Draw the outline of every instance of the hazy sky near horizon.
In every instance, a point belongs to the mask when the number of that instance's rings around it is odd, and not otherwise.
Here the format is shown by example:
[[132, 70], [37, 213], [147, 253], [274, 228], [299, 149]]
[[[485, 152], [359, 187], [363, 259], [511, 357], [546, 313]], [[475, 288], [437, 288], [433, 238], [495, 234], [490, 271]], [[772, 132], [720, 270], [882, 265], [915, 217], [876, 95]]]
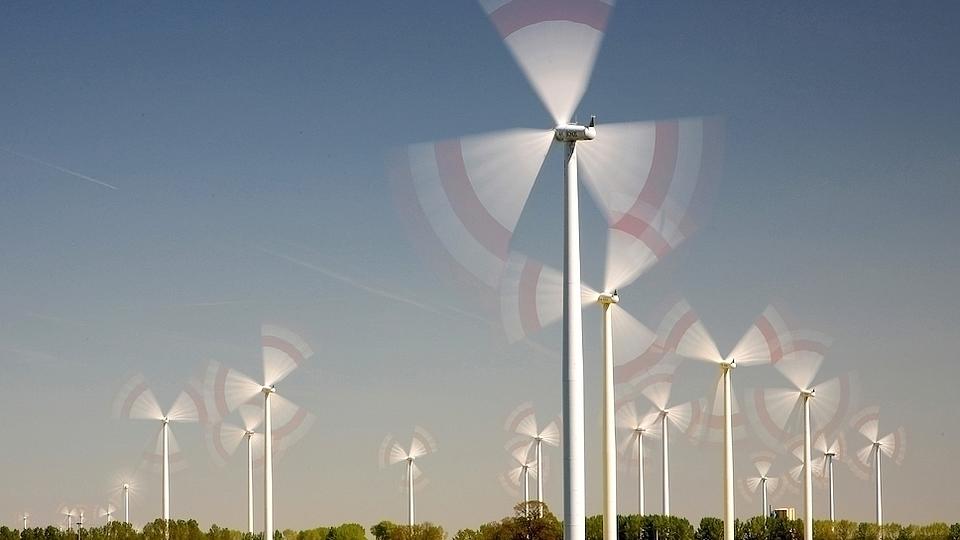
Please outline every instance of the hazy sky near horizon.
[[[537, 347], [505, 344], [419, 260], [396, 215], [383, 160], [393, 146], [520, 126], [551, 127], [546, 113], [479, 6], [473, 1], [325, 2], [276, 5], [4, 3], [0, 10], [0, 358], [6, 385], [0, 399], [1, 522], [15, 525], [22, 510], [51, 523], [59, 505], [104, 505], [118, 472], [135, 468], [156, 426], [110, 418], [110, 404], [125, 375], [142, 371], [166, 404], [209, 358], [257, 374], [260, 322], [278, 322], [300, 331], [318, 352], [280, 391], [318, 416], [310, 433], [275, 465], [277, 528], [405, 519], [400, 469], [379, 470], [376, 451], [387, 432], [406, 437], [419, 424], [436, 436], [440, 450], [421, 463], [430, 483], [417, 497], [418, 518], [455, 530], [507, 515], [513, 502], [496, 478], [508, 465], [502, 421], [519, 402], [532, 400], [543, 418], [560, 411], [559, 331], [555, 326], [536, 338]], [[726, 123], [725, 169], [709, 223], [623, 295], [623, 305], [651, 326], [656, 305], [679, 294], [690, 300], [725, 351], [771, 300], [798, 319], [835, 337], [823, 374], [859, 373], [862, 405], [880, 405], [883, 431], [907, 427], [907, 461], [884, 469], [885, 518], [903, 522], [956, 521], [960, 504], [957, 425], [960, 335], [960, 211], [960, 71], [957, 3], [658, 3], [621, 0], [614, 10], [579, 115], [621, 121], [719, 114]], [[241, 529], [245, 524], [243, 458], [218, 469], [208, 455], [198, 426], [175, 426], [189, 466], [172, 476], [173, 515]], [[693, 447], [677, 436], [672, 446], [673, 512], [693, 519], [721, 513], [719, 447]], [[560, 261], [559, 158], [551, 154], [521, 220], [514, 242], [548, 261]], [[588, 513], [599, 513], [598, 313], [584, 313], [588, 436]], [[872, 520], [872, 486], [839, 467], [838, 516]], [[583, 204], [584, 277], [599, 276], [604, 227], [596, 208]], [[159, 515], [159, 474], [142, 473], [132, 503], [135, 524]], [[704, 395], [715, 374], [709, 367], [684, 364], [675, 392], [690, 399]], [[785, 383], [771, 368], [737, 371], [737, 388]], [[560, 451], [552, 448], [546, 502], [560, 512]], [[657, 450], [649, 446], [647, 507], [659, 510]], [[623, 471], [620, 512], [635, 511], [635, 474]], [[750, 470], [747, 441], [738, 447], [737, 476]], [[754, 515], [756, 505], [738, 496], [738, 516]], [[819, 489], [814, 513], [824, 517], [826, 494]], [[421, 306], [376, 293], [376, 289], [416, 300]], [[800, 507], [798, 494], [777, 501]], [[785, 455], [775, 471], [793, 466]]]

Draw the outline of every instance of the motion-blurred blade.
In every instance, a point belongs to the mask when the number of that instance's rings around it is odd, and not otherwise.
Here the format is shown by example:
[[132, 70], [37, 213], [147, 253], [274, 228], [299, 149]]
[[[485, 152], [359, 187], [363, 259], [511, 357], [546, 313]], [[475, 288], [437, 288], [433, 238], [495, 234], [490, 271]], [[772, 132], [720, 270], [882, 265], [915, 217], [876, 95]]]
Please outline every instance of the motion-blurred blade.
[[261, 340], [265, 386], [273, 386], [282, 380], [307, 359], [313, 355], [313, 350], [300, 336], [286, 328], [266, 324], [261, 326]]
[[800, 414], [802, 401], [799, 392], [791, 389], [756, 389], [749, 394], [751, 406], [746, 408], [750, 423], [756, 433], [764, 444], [771, 449], [780, 448], [786, 440], [790, 438], [797, 432], [798, 422], [802, 419]]
[[430, 232], [456, 263], [489, 289], [496, 289], [508, 256], [510, 239], [554, 136], [552, 131], [542, 130], [517, 129], [439, 142], [413, 145], [394, 159], [391, 168], [399, 189], [412, 184], [415, 201], [414, 213], [429, 225]]
[[520, 465], [528, 464], [530, 451], [533, 445], [533, 441], [525, 438], [518, 441], [515, 441], [508, 443], [507, 450], [515, 462]]
[[728, 358], [735, 360], [737, 364], [745, 366], [776, 363], [782, 358], [783, 352], [782, 340], [787, 328], [781, 316], [773, 306], [768, 306], [761, 315], [748, 330], [734, 348]]
[[614, 0], [479, 0], [482, 6], [556, 124], [566, 123], [570, 120], [588, 85], [593, 66]]
[[551, 421], [539, 434], [539, 436], [545, 444], [555, 447], [560, 445], [560, 433], [558, 425], [556, 421]]
[[246, 375], [236, 370], [228, 368], [219, 362], [211, 361], [208, 366], [205, 383], [207, 397], [210, 403], [208, 409], [221, 419], [227, 417], [230, 413], [262, 392], [263, 385]]
[[811, 420], [816, 428], [826, 433], [836, 433], [842, 429], [844, 421], [851, 410], [855, 394], [856, 383], [854, 374], [849, 373], [814, 385], [815, 395], [811, 401]]
[[[378, 454], [378, 463], [381, 469], [398, 462], [406, 458], [404, 449], [398, 445], [392, 434], [388, 434], [382, 442]], [[399, 449], [399, 456], [394, 453], [398, 447]], [[394, 460], [397, 456], [400, 460]]]
[[614, 352], [615, 370], [620, 366], [629, 364], [652, 347], [656, 339], [656, 334], [625, 310], [618, 307], [613, 307], [612, 318], [614, 336]]
[[752, 455], [751, 460], [760, 477], [764, 477], [768, 476], [774, 460], [776, 456], [773, 454], [766, 452], [760, 452]]
[[879, 435], [879, 407], [875, 406], [868, 406], [856, 413], [850, 420], [850, 426], [866, 438], [869, 442], [874, 443], [878, 441]]
[[163, 416], [163, 412], [153, 393], [148, 387], [142, 375], [137, 374], [129, 378], [124, 384], [114, 401], [113, 408], [114, 416], [118, 418], [161, 420]]
[[535, 412], [531, 402], [524, 402], [514, 409], [508, 416], [504, 425], [504, 429], [509, 432], [525, 435], [531, 438], [535, 438], [538, 434]]
[[188, 392], [185, 390], [180, 393], [174, 402], [166, 416], [169, 421], [185, 423], [199, 422], [200, 418], [200, 409], [203, 404], [198, 404], [195, 400], [199, 398], [198, 394]]
[[315, 417], [304, 408], [297, 405], [280, 395], [274, 394], [271, 399], [271, 405], [273, 416], [273, 425], [272, 430], [274, 445], [278, 450], [287, 450], [302, 438], [309, 430]]
[[544, 327], [560, 319], [562, 312], [562, 274], [557, 270], [517, 252], [512, 252], [506, 265], [500, 286], [501, 318], [508, 341], [515, 342], [537, 333]]
[[712, 338], [709, 334], [696, 313], [685, 300], [679, 300], [667, 313], [659, 329], [658, 334], [663, 340], [664, 350], [688, 358], [720, 364], [723, 358]]
[[419, 426], [415, 426], [409, 454], [411, 457], [418, 458], [437, 451], [437, 446], [433, 437], [423, 428]]

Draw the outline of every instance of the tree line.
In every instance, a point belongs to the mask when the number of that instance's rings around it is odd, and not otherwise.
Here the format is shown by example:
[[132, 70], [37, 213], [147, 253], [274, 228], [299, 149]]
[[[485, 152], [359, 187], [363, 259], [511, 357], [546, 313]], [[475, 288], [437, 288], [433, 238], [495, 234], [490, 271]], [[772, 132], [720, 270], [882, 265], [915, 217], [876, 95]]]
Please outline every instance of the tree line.
[[[262, 535], [247, 533], [214, 525], [204, 532], [195, 520], [171, 520], [167, 522], [158, 519], [137, 530], [128, 524], [116, 521], [99, 527], [84, 528], [79, 532], [75, 529], [67, 531], [53, 526], [17, 530], [4, 526], [0, 527], [0, 540], [262, 540]], [[530, 502], [517, 505], [512, 516], [480, 525], [475, 529], [466, 528], [457, 531], [451, 540], [563, 540], [563, 525], [543, 503]], [[814, 522], [814, 540], [960, 540], [960, 524], [935, 523], [924, 525], [885, 524], [880, 531], [874, 523], [859, 523], [845, 520], [835, 521], [818, 520]], [[289, 529], [275, 532], [274, 540], [370, 540], [371, 535], [374, 540], [447, 540], [448, 535], [442, 527], [429, 523], [410, 526], [381, 521], [366, 530], [363, 525], [352, 523], [296, 531]], [[619, 515], [618, 520], [618, 540], [723, 540], [723, 521], [717, 518], [705, 517], [696, 528], [685, 518], [674, 516], [648, 515]], [[735, 540], [801, 540], [803, 536], [802, 520], [758, 516], [745, 521], [737, 520], [735, 524]], [[586, 518], [586, 540], [602, 540], [602, 515]]]

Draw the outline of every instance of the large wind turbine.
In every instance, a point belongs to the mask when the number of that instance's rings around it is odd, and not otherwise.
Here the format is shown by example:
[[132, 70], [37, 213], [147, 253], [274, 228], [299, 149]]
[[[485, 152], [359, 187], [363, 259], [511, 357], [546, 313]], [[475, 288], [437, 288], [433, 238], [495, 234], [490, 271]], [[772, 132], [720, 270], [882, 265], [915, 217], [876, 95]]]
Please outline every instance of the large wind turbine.
[[[262, 395], [263, 412], [264, 506], [264, 539], [271, 540], [274, 534], [273, 491], [273, 445], [278, 436], [290, 432], [304, 433], [313, 420], [312, 415], [277, 393], [276, 385], [314, 354], [313, 350], [300, 336], [285, 328], [265, 324], [261, 328], [261, 342], [263, 369], [263, 378], [260, 382], [234, 369], [229, 369], [214, 361], [208, 368], [209, 393], [214, 403], [213, 411], [221, 418]], [[278, 427], [274, 428], [275, 421]]]
[[598, 137], [594, 120], [584, 126], [571, 121], [587, 85], [612, 5], [612, 0], [533, 2], [529, 0], [481, 0], [481, 4], [552, 117], [550, 129], [517, 129], [411, 146], [402, 155], [393, 170], [410, 208], [404, 208], [424, 237], [444, 247], [468, 280], [485, 289], [496, 289], [508, 259], [511, 239], [533, 184], [552, 143], [559, 143], [563, 152], [564, 180], [564, 249], [560, 299], [563, 323], [562, 355], [564, 478], [564, 533], [566, 540], [583, 540], [585, 507], [582, 335], [580, 277], [578, 172], [582, 172], [589, 189], [602, 208], [618, 222], [625, 216], [638, 214], [637, 208], [658, 208], [663, 186], [675, 176], [714, 171], [719, 149], [702, 142], [714, 139], [715, 125], [698, 120], [614, 124], [595, 142], [581, 145]]
[[158, 441], [162, 478], [162, 519], [167, 522], [170, 518], [170, 461], [171, 449], [176, 447], [176, 443], [170, 430], [170, 423], [194, 423], [205, 419], [203, 399], [193, 384], [188, 384], [186, 389], [181, 392], [167, 412], [163, 411], [154, 394], [148, 387], [142, 375], [133, 375], [123, 386], [114, 403], [114, 413], [115, 417], [160, 422], [160, 431], [158, 435]]
[[751, 500], [750, 494], [756, 492], [759, 488], [761, 496], [761, 511], [760, 516], [767, 517], [770, 511], [768, 499], [775, 494], [780, 486], [780, 477], [769, 477], [769, 472], [772, 466], [775, 456], [767, 453], [759, 453], [752, 456], [752, 462], [757, 472], [757, 476], [749, 477], [741, 484], [744, 488], [742, 492], [745, 498]]
[[836, 438], [829, 440], [822, 432], [815, 440], [814, 447], [819, 455], [816, 460], [814, 470], [821, 476], [826, 476], [828, 483], [828, 499], [829, 517], [830, 521], [835, 521], [835, 502], [834, 479], [834, 463], [839, 459], [845, 459], [845, 440], [842, 433], [839, 433]]
[[112, 520], [112, 516], [116, 510], [115, 506], [111, 503], [108, 504], [100, 508], [98, 513], [100, 517], [105, 518], [105, 523], [109, 524]]
[[[785, 331], [785, 326], [775, 309], [769, 306], [748, 330], [729, 354], [725, 356], [721, 355], [714, 341], [695, 313], [684, 301], [677, 303], [671, 313], [676, 323], [672, 342], [676, 344], [674, 351], [678, 355], [711, 363], [719, 367], [720, 373], [717, 396], [722, 404], [723, 462], [723, 500], [724, 540], [733, 540], [735, 514], [733, 456], [734, 422], [734, 404], [732, 384], [732, 372], [735, 367], [768, 364], [779, 360], [782, 353], [779, 336]], [[712, 423], [709, 418], [704, 424], [709, 429]]]
[[881, 437], [879, 426], [879, 407], [873, 406], [864, 409], [855, 415], [851, 421], [851, 427], [869, 440], [869, 444], [858, 451], [857, 456], [862, 464], [869, 466], [872, 460], [876, 491], [876, 521], [882, 537], [883, 516], [882, 509], [882, 473], [881, 464], [883, 456], [889, 457], [898, 465], [902, 463], [905, 455], [905, 429], [901, 426], [895, 431]]
[[643, 449], [644, 439], [648, 437], [656, 438], [661, 427], [658, 421], [660, 415], [659, 411], [654, 410], [642, 415], [638, 412], [635, 402], [630, 401], [623, 404], [617, 411], [617, 422], [620, 427], [629, 431], [622, 444], [620, 453], [629, 461], [636, 460], [638, 469], [638, 515], [645, 516], [644, 454]]
[[437, 448], [434, 438], [424, 429], [416, 426], [408, 450], [403, 446], [391, 435], [387, 435], [380, 448], [380, 462], [381, 468], [398, 463], [405, 463], [405, 472], [404, 477], [407, 484], [406, 489], [408, 496], [408, 525], [411, 527], [415, 525], [415, 501], [414, 497], [415, 483], [422, 473], [415, 461], [429, 454], [436, 452]]
[[66, 530], [72, 530], [73, 524], [73, 518], [77, 515], [76, 510], [67, 506], [64, 506], [59, 509], [58, 514], [64, 516], [66, 524]]
[[[543, 465], [544, 461], [542, 447], [544, 443], [555, 447], [559, 445], [559, 432], [556, 422], [550, 422], [543, 429], [539, 429], [535, 412], [530, 402], [525, 402], [512, 411], [505, 423], [505, 430], [519, 434], [529, 438], [534, 450], [534, 461], [537, 467], [535, 474], [537, 481], [537, 502], [543, 504], [543, 482], [544, 476]], [[542, 505], [539, 511], [542, 512]]]
[[793, 385], [793, 389], [762, 389], [755, 392], [755, 405], [752, 409], [760, 418], [759, 424], [776, 436], [777, 430], [788, 432], [793, 431], [791, 424], [800, 421], [803, 439], [802, 454], [804, 540], [813, 540], [813, 494], [812, 423], [819, 430], [832, 431], [837, 428], [847, 413], [850, 400], [851, 377], [847, 374], [815, 385], [814, 381], [823, 362], [830, 340], [824, 335], [805, 331], [781, 333], [780, 338], [781, 356], [774, 365]]

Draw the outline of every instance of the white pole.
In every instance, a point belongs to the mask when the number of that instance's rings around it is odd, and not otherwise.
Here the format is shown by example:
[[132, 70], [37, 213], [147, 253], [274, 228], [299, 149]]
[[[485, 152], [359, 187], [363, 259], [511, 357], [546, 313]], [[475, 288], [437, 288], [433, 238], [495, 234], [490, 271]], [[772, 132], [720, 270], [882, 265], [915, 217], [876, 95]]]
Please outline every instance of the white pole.
[[565, 143], [564, 213], [563, 314], [563, 334], [562, 355], [564, 475], [564, 540], [585, 540], [584, 410], [583, 381], [580, 260], [577, 158], [575, 141]]
[[761, 516], [766, 517], [767, 513], [767, 477], [763, 476], [761, 479], [761, 485], [762, 493], [761, 497], [762, 507]]
[[668, 442], [669, 436], [669, 423], [666, 410], [661, 413], [662, 457], [662, 487], [663, 509], [663, 515], [670, 516], [670, 500], [669, 477], [669, 446]]
[[542, 456], [542, 439], [538, 436], [536, 439], [536, 450], [537, 472], [537, 492], [538, 512], [539, 517], [542, 517], [543, 489], [543, 479]]
[[833, 454], [827, 454], [826, 459], [827, 459], [827, 463], [829, 482], [829, 518], [831, 522], [835, 520], [835, 507], [834, 488], [833, 465]]
[[248, 532], [253, 535], [254, 529], [254, 511], [253, 488], [253, 474], [254, 462], [253, 457], [252, 432], [247, 432], [247, 438], [248, 460], [247, 467], [247, 491], [248, 499], [247, 503], [248, 523]]
[[804, 433], [803, 448], [804, 498], [804, 540], [813, 540], [812, 476], [811, 457], [810, 403], [811, 393], [804, 392], [802, 395], [803, 405], [803, 417]]
[[878, 533], [882, 538], [882, 528], [883, 524], [882, 515], [882, 496], [881, 473], [881, 449], [879, 443], [875, 443], [876, 482], [876, 518], [878, 529]]
[[23, 517], [22, 515], [22, 520], [21, 537], [27, 526], [27, 516], [25, 515]]
[[409, 458], [407, 461], [408, 496], [408, 526], [413, 527], [415, 523], [415, 513], [414, 490], [413, 467], [413, 459]]
[[130, 524], [129, 511], [129, 484], [123, 484], [123, 490], [124, 512], [124, 519], [125, 523]]
[[723, 458], [724, 462], [723, 479], [724, 525], [724, 540], [734, 540], [734, 521], [733, 466], [733, 441], [732, 418], [732, 395], [731, 372], [734, 367], [733, 363], [721, 365], [723, 384], [724, 424], [724, 437]]
[[262, 540], [273, 540], [274, 533], [273, 516], [273, 486], [272, 453], [272, 426], [271, 395], [276, 391], [272, 387], [264, 389], [265, 398], [264, 403], [264, 536]]
[[617, 540], [617, 530], [616, 437], [614, 402], [612, 304], [617, 303], [617, 295], [605, 295], [600, 296], [602, 315], [602, 328], [603, 388], [602, 394], [603, 404], [602, 424], [603, 484], [603, 540]]
[[168, 440], [169, 426], [168, 420], [164, 417], [162, 429], [162, 517], [165, 523], [170, 520], [170, 495], [169, 472], [169, 442]]
[[523, 474], [523, 480], [524, 484], [523, 499], [525, 510], [525, 515], [528, 513], [526, 509], [528, 506], [529, 500], [529, 484], [528, 467], [525, 463], [522, 468]]
[[643, 430], [638, 430], [637, 432], [638, 442], [637, 440], [638, 448], [637, 454], [638, 462], [638, 472], [639, 476], [638, 485], [639, 515], [642, 516], [645, 514], [644, 495], [644, 470], [643, 457], [644, 459], [643, 450]]

